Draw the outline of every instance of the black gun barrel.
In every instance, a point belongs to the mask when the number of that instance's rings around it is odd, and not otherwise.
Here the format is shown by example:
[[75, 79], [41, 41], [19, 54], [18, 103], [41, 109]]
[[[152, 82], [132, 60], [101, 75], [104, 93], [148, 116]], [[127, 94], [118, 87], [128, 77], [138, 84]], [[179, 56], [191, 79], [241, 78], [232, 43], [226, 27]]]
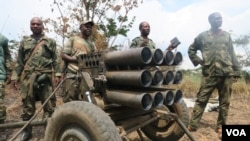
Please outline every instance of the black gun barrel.
[[105, 73], [106, 79], [107, 77], [107, 82], [113, 85], [121, 85], [141, 87], [149, 87], [151, 85], [152, 81], [152, 77], [150, 71], [146, 70], [132, 70], [130, 71], [124, 70], [120, 71], [108, 71]]
[[164, 102], [167, 106], [171, 106], [174, 102], [174, 94], [172, 90], [168, 90], [163, 92], [162, 93], [164, 97]]
[[174, 53], [173, 52], [169, 50], [166, 50], [162, 53], [164, 54], [163, 57], [163, 61], [162, 65], [168, 65], [169, 66], [173, 64], [174, 60]]
[[152, 85], [156, 85], [157, 86], [163, 84], [164, 78], [164, 77], [163, 73], [159, 70], [153, 70], [155, 71], [151, 71], [152, 81]]
[[140, 48], [132, 48], [128, 50], [121, 51], [117, 51], [109, 52], [105, 55], [105, 64], [109, 66], [122, 66], [126, 65], [131, 66], [143, 66], [147, 65], [151, 62], [152, 58], [152, 54], [151, 50], [147, 47], [142, 47]]
[[174, 82], [172, 83], [176, 84], [180, 84], [182, 82], [183, 76], [181, 71], [175, 71], [174, 74]]
[[164, 59], [163, 57], [164, 55], [163, 56], [163, 51], [161, 49], [157, 48], [158, 49], [154, 49], [150, 50], [152, 51], [152, 60], [150, 64], [151, 65], [161, 65]]
[[129, 91], [113, 90], [107, 90], [106, 93], [106, 97], [109, 102], [111, 102], [122, 105], [137, 109], [139, 109], [147, 111], [147, 110], [151, 109], [152, 105], [153, 105], [153, 101], [151, 95], [148, 93], [142, 93], [133, 91]]
[[157, 92], [151, 93], [150, 94], [152, 98], [153, 104], [154, 107], [158, 107], [162, 106], [164, 101], [164, 97], [162, 93], [158, 91]]
[[173, 83], [174, 81], [174, 72], [170, 70], [167, 70], [163, 71], [164, 80], [163, 84], [164, 84], [168, 85]]
[[182, 53], [180, 52], [176, 52], [174, 55], [174, 60], [173, 65], [180, 65], [182, 63], [183, 59]]
[[179, 90], [175, 90], [173, 91], [174, 95], [174, 102], [177, 103], [182, 99], [183, 95], [182, 91], [178, 89]]

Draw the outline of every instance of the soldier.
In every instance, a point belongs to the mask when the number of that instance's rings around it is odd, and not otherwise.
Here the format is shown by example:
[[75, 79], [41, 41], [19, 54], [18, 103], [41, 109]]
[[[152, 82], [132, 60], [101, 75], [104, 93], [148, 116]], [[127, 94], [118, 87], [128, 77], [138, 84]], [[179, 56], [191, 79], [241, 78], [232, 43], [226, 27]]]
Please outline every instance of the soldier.
[[[150, 26], [148, 22], [144, 21], [139, 24], [139, 28], [141, 35], [133, 39], [132, 42], [130, 46], [130, 48], [143, 47], [149, 47], [151, 49], [156, 49], [156, 46], [152, 39], [148, 38], [148, 36], [150, 32]], [[167, 46], [166, 50], [172, 50], [178, 46], [174, 46], [171, 42], [168, 47]]]
[[[47, 37], [43, 32], [44, 28], [43, 21], [37, 17], [33, 17], [30, 22], [30, 28], [33, 34], [29, 36], [24, 36], [23, 40], [20, 43], [19, 49], [18, 51], [17, 62], [11, 78], [13, 85], [16, 86], [17, 81], [20, 80], [21, 84], [21, 90], [23, 106], [23, 112], [21, 117], [24, 121], [28, 121], [34, 114], [36, 109], [35, 104], [36, 101], [41, 101], [42, 104], [49, 97], [52, 92], [53, 88], [53, 83], [57, 84], [60, 80], [61, 73], [59, 64], [57, 61], [57, 53], [56, 44], [55, 40]], [[43, 117], [45, 118], [51, 115], [54, 111], [56, 104], [56, 99], [54, 95], [45, 106], [44, 111]], [[26, 141], [32, 137], [32, 127], [28, 126], [22, 131], [21, 141]], [[54, 80], [54, 82], [51, 81]]]
[[[4, 122], [6, 118], [6, 108], [4, 104], [5, 90], [5, 81], [8, 82], [9, 82], [10, 78], [11, 66], [11, 55], [8, 46], [8, 39], [4, 36], [1, 33], [0, 35], [0, 124], [4, 124]], [[0, 141], [4, 141], [6, 140], [6, 136], [5, 131], [4, 129], [0, 129]]]
[[141, 22], [139, 26], [139, 28], [141, 35], [133, 39], [131, 44], [130, 47], [131, 48], [140, 47], [144, 47], [146, 46], [150, 48], [151, 49], [155, 49], [156, 47], [155, 48], [155, 43], [149, 38], [148, 37], [148, 36], [150, 32], [150, 26], [148, 22], [144, 21], [145, 22]]
[[[208, 20], [211, 26], [211, 29], [203, 32], [198, 35], [190, 46], [188, 50], [189, 58], [196, 67], [199, 63], [202, 67], [202, 77], [201, 86], [199, 90], [192, 114], [192, 115], [188, 129], [191, 131], [196, 131], [201, 118], [208, 101], [214, 89], [218, 89], [219, 103], [219, 113], [217, 121], [216, 132], [218, 132], [219, 139], [221, 138], [222, 126], [226, 124], [226, 120], [227, 120], [231, 94], [232, 90], [232, 83], [235, 82], [240, 75], [240, 68], [239, 63], [235, 54], [230, 34], [227, 32], [220, 29], [222, 22], [222, 18], [220, 13], [215, 12], [209, 15]], [[202, 59], [197, 55], [197, 51], [200, 51], [202, 55]]]
[[[91, 21], [81, 22], [79, 30], [80, 28], [81, 33], [80, 34], [70, 38], [69, 39], [66, 44], [64, 50], [63, 48], [61, 56], [64, 61], [66, 65], [66, 67], [64, 71], [66, 75], [67, 76], [71, 76], [77, 74], [78, 70], [78, 67], [77, 56], [81, 54], [84, 54], [96, 51], [96, 48], [93, 42], [89, 39], [92, 33], [92, 29], [94, 25], [95, 24]], [[63, 100], [65, 102], [67, 102], [75, 100], [82, 100], [82, 97], [78, 91], [79, 89], [79, 85], [77, 80], [73, 78], [71, 79], [66, 79], [64, 87], [64, 90], [65, 94]]]

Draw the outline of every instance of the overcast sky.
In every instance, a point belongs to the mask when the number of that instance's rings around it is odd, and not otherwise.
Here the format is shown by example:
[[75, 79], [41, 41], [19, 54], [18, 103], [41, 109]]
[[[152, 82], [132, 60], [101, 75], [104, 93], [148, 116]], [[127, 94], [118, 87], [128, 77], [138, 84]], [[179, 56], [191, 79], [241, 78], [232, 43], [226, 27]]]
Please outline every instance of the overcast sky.
[[[182, 42], [177, 49], [184, 55], [184, 61], [181, 67], [190, 69], [194, 68], [187, 55], [187, 49], [197, 35], [201, 32], [210, 28], [210, 26], [207, 19], [209, 14], [213, 12], [221, 12], [223, 19], [222, 29], [233, 32], [232, 38], [236, 38], [238, 36], [250, 33], [250, 0], [144, 0], [143, 4], [139, 4], [139, 7], [134, 9], [129, 13], [129, 17], [136, 16], [136, 20], [132, 28], [128, 33], [128, 37], [119, 37], [115, 42], [127, 46], [132, 39], [140, 34], [138, 27], [141, 21], [148, 21], [151, 26], [151, 31], [149, 36], [156, 44], [158, 48], [164, 49], [168, 46], [169, 42], [173, 37], [176, 37]], [[0, 18], [0, 32], [2, 33], [10, 39], [18, 38], [18, 36], [25, 34], [30, 34], [29, 23], [30, 19], [35, 16], [46, 18], [56, 16], [55, 13], [51, 13], [49, 4], [51, 4], [50, 0], [7, 0], [1, 2], [0, 9], [1, 7]], [[237, 48], [236, 49], [236, 53], [240, 53]]]

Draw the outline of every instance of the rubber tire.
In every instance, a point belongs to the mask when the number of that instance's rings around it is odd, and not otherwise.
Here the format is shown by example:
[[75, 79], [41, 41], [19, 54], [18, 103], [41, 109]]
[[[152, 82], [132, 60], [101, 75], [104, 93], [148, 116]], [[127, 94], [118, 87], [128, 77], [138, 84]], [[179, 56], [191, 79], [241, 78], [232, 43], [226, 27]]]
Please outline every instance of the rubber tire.
[[45, 141], [66, 141], [72, 138], [76, 141], [121, 141], [121, 138], [115, 125], [109, 116], [105, 112], [95, 105], [91, 103], [82, 101], [75, 101], [69, 102], [64, 104], [57, 109], [56, 109], [51, 118], [49, 118], [47, 124], [45, 132]]
[[[176, 141], [180, 139], [184, 134], [185, 133], [183, 130], [176, 121], [173, 121], [168, 124], [161, 127], [157, 126], [154, 122], [142, 128], [142, 130], [147, 137], [154, 141]], [[164, 106], [167, 112], [166, 107], [168, 108], [169, 112], [176, 113], [180, 119], [184, 124], [187, 128], [187, 126], [189, 122], [189, 115], [188, 108], [182, 98], [178, 103], [175, 103], [171, 106]]]

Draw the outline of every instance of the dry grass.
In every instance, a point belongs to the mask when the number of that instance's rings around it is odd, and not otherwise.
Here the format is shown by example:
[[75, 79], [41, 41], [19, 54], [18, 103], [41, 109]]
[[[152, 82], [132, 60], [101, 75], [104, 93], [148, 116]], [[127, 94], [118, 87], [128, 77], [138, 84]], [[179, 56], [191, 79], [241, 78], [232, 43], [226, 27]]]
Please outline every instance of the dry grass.
[[249, 88], [250, 84], [246, 84], [244, 80], [240, 79], [239, 80], [239, 81], [233, 84], [233, 93], [239, 95], [244, 95], [242, 96], [250, 95], [250, 86]]
[[196, 94], [198, 91], [200, 84], [200, 77], [199, 77], [196, 75], [184, 75], [183, 78], [183, 80], [181, 84], [180, 85], [180, 89], [182, 90], [185, 97], [192, 97], [192, 98], [196, 96]]
[[[192, 98], [196, 97], [196, 93], [198, 92], [200, 85], [200, 75], [196, 74], [197, 75], [191, 74], [193, 75], [185, 75], [183, 76], [183, 80], [181, 84], [180, 83], [180, 88], [183, 92], [186, 98], [187, 97]], [[246, 84], [244, 80], [243, 79], [239, 79], [236, 83], [233, 83], [232, 92], [232, 97], [236, 96], [239, 97], [245, 98], [250, 96], [250, 84]], [[214, 91], [213, 95], [212, 93], [212, 97], [213, 97], [217, 96], [217, 91]]]
[[245, 111], [245, 113], [249, 113], [250, 109], [249, 100], [250, 102], [250, 84], [246, 84], [245, 81], [241, 80], [237, 81], [239, 82], [233, 84], [233, 89], [231, 101], [231, 105], [230, 106], [235, 109], [241, 111]]

